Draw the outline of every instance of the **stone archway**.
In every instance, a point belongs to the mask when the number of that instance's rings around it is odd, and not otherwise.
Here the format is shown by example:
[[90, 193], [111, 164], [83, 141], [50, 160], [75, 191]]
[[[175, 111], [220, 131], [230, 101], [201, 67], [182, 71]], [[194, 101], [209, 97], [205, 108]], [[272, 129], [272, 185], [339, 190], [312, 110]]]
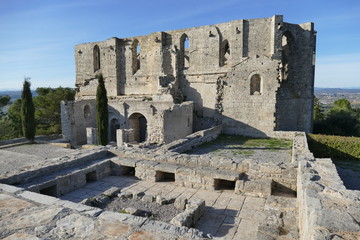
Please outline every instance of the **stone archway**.
[[120, 128], [120, 125], [118, 119], [114, 118], [110, 121], [110, 141], [116, 142], [117, 141], [116, 134], [116, 130]]
[[133, 131], [134, 141], [139, 142], [143, 142], [147, 140], [147, 120], [144, 115], [143, 115], [139, 113], [134, 113], [130, 115], [129, 120], [129, 128], [134, 130]]

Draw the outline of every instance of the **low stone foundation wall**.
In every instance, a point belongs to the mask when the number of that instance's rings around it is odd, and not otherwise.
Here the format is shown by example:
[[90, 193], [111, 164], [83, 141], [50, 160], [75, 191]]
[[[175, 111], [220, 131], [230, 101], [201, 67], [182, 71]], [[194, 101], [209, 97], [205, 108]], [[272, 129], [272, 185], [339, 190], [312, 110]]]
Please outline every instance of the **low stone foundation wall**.
[[336, 168], [331, 159], [320, 159], [314, 158], [313, 154], [308, 149], [306, 135], [304, 133], [296, 135], [295, 139], [296, 143], [294, 155], [299, 164], [298, 171], [298, 179], [297, 184], [299, 215], [299, 225], [301, 240], [316, 239], [344, 239], [349, 240], [360, 239], [360, 191], [348, 190], [345, 187], [337, 172]]
[[5, 231], [0, 232], [0, 239], [8, 237], [11, 239], [36, 239], [39, 237], [49, 239], [135, 239], [182, 239], [186, 240], [195, 239], [205, 239], [203, 233], [196, 229], [184, 227], [177, 227], [171, 224], [131, 215], [107, 211], [98, 208], [72, 202], [24, 190], [24, 189], [4, 184], [0, 184], [0, 206], [1, 212], [7, 213], [1, 219], [3, 224], [7, 224]]
[[[112, 201], [117, 197], [122, 199], [133, 200], [141, 200], [145, 206], [147, 202], [155, 202], [160, 205], [171, 205], [172, 207], [183, 211], [171, 219], [170, 223], [175, 226], [180, 227], [191, 227], [195, 226], [199, 219], [203, 216], [205, 209], [205, 201], [202, 199], [193, 199], [190, 201], [186, 198], [181, 197], [173, 198], [168, 198], [164, 196], [160, 195], [152, 196], [154, 195], [146, 195], [142, 192], [123, 192], [120, 188], [113, 187], [100, 194], [92, 198], [85, 199], [81, 202], [86, 205], [95, 207], [100, 206], [103, 208], [111, 201]], [[136, 216], [142, 216], [143, 210], [139, 209], [130, 208], [126, 208], [125, 211], [128, 214]]]
[[189, 135], [185, 138], [180, 139], [172, 142], [161, 147], [158, 151], [159, 152], [166, 152], [170, 151], [180, 153], [188, 151], [202, 144], [213, 140], [217, 138], [220, 134], [222, 130], [222, 125], [218, 125], [211, 128], [199, 131]]
[[96, 160], [111, 156], [113, 154], [106, 149], [102, 147], [96, 149], [88, 150], [86, 152], [74, 154], [58, 158], [49, 159], [43, 162], [39, 165], [33, 166], [26, 171], [22, 171], [18, 173], [14, 173], [10, 176], [4, 176], [1, 180], [0, 178], [0, 183], [3, 183], [17, 185], [29, 182], [36, 178], [41, 176], [48, 175], [55, 172], [59, 172], [66, 168], [74, 167]]

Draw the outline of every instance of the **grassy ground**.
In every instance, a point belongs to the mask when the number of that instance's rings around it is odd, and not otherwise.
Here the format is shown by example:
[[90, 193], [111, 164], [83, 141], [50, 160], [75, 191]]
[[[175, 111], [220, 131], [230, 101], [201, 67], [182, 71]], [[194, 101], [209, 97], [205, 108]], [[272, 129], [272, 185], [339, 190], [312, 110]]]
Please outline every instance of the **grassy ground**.
[[258, 138], [253, 138], [241, 136], [226, 135], [222, 134], [216, 139], [208, 143], [203, 144], [195, 149], [188, 152], [189, 154], [203, 150], [207, 150], [207, 153], [215, 152], [222, 156], [221, 152], [230, 152], [234, 155], [251, 156], [255, 150], [264, 150], [271, 151], [286, 150], [291, 149], [292, 145], [292, 141], [283, 139], [274, 139], [270, 138], [266, 139]]

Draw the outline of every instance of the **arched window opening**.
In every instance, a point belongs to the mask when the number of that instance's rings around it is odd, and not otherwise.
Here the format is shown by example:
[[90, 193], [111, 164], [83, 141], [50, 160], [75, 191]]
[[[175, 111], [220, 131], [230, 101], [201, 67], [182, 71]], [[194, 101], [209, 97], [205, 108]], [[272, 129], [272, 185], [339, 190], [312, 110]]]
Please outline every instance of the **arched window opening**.
[[180, 68], [185, 69], [189, 68], [190, 64], [190, 42], [188, 36], [185, 34], [183, 34], [180, 39]]
[[230, 46], [227, 40], [225, 40], [221, 43], [220, 48], [220, 67], [227, 65], [229, 61], [230, 55]]
[[287, 31], [283, 34], [282, 39], [282, 68], [281, 72], [282, 80], [286, 80], [288, 79], [291, 68], [291, 58], [293, 54], [293, 38], [290, 32]]
[[95, 45], [93, 51], [93, 58], [94, 68], [94, 72], [98, 71], [100, 68], [100, 49], [98, 45]]
[[260, 95], [262, 94], [261, 89], [262, 91], [261, 86], [261, 78], [259, 74], [255, 74], [251, 77], [250, 82], [250, 95]]
[[147, 119], [142, 114], [138, 113], [133, 113], [129, 118], [129, 126], [132, 130], [133, 128], [134, 140], [140, 143], [141, 142], [143, 142], [147, 140]]
[[90, 118], [91, 114], [91, 110], [89, 105], [85, 105], [84, 110], [84, 119], [86, 119]]
[[115, 118], [110, 121], [110, 141], [116, 142], [117, 141], [116, 134], [117, 129], [121, 128], [120, 127], [120, 125], [118, 119]]
[[132, 49], [132, 64], [133, 74], [137, 72], [140, 68], [140, 63], [141, 49], [139, 41], [136, 38], [133, 42]]

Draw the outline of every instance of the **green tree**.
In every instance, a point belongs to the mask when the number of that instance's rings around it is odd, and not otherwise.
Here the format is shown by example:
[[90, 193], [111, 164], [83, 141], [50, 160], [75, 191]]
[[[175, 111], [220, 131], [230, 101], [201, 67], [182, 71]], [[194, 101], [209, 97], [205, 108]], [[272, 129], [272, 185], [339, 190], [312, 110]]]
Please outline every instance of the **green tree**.
[[323, 120], [325, 115], [324, 114], [324, 110], [320, 103], [319, 99], [315, 97], [314, 100], [314, 121], [319, 121]]
[[32, 99], [32, 94], [30, 88], [31, 85], [29, 76], [24, 81], [22, 94], [21, 99], [21, 114], [22, 128], [24, 136], [32, 142], [34, 142], [35, 134], [35, 126], [36, 128], [35, 119], [35, 110], [34, 105]]
[[50, 134], [54, 134], [61, 133], [61, 112], [60, 101], [70, 101], [74, 100], [75, 92], [73, 89], [59, 87], [55, 89], [51, 88], [37, 88], [36, 91], [38, 96], [34, 97], [35, 113], [35, 117], [37, 125], [37, 133], [46, 135]]
[[7, 95], [3, 96], [0, 96], [0, 108], [1, 108], [9, 104], [11, 99], [11, 97]]
[[8, 119], [10, 122], [9, 126], [12, 133], [10, 138], [19, 137], [23, 136], [22, 128], [21, 113], [21, 99], [16, 99], [10, 106], [7, 113], [8, 117]]
[[340, 99], [336, 100], [333, 104], [333, 105], [332, 109], [335, 110], [346, 110], [350, 111], [352, 110], [351, 105], [351, 103], [346, 99]]
[[350, 102], [345, 99], [337, 99], [333, 104], [332, 108], [325, 114], [321, 115], [321, 108], [319, 111], [319, 106], [317, 106], [318, 102], [314, 101], [314, 122], [313, 129], [314, 133], [318, 133], [331, 135], [352, 136], [360, 136], [360, 115], [358, 111], [352, 108]]
[[96, 113], [97, 127], [98, 143], [101, 145], [107, 145], [108, 141], [108, 103], [107, 94], [104, 82], [103, 76], [100, 74], [98, 77], [98, 85], [96, 95]]
[[0, 119], [5, 115], [2, 109], [2, 108], [6, 106], [10, 103], [11, 97], [7, 95], [3, 96], [0, 96]]

